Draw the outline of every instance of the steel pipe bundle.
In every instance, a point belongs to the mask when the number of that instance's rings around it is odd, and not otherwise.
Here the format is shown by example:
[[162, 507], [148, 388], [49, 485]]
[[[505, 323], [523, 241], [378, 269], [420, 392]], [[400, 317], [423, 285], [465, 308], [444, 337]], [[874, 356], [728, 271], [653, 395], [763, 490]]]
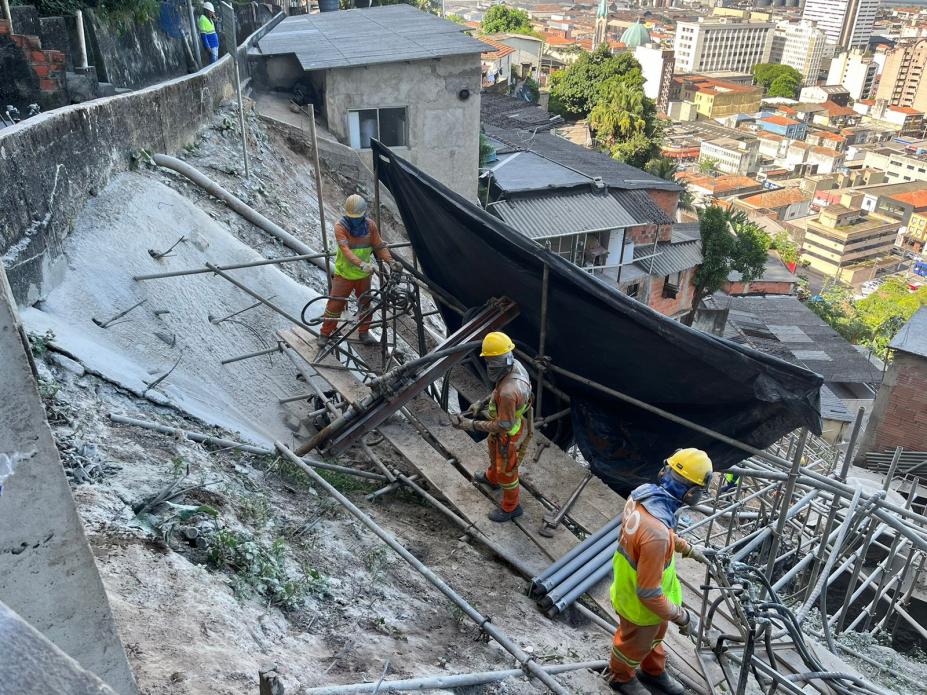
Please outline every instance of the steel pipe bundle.
[[620, 514], [545, 570], [542, 574], [532, 580], [531, 594], [551, 618], [573, 604], [579, 597], [611, 572], [613, 557], [618, 545], [618, 532], [621, 520]]

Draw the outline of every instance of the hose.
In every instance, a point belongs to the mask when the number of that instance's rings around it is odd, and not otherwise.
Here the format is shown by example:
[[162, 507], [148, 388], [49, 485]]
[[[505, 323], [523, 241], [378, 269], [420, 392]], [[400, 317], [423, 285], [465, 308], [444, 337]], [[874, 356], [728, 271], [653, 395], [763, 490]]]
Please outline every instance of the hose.
[[[300, 254], [307, 255], [316, 255], [316, 251], [221, 187], [215, 182], [190, 165], [174, 157], [162, 154], [155, 154], [151, 157], [157, 165], [174, 171], [186, 177], [212, 195], [226, 203], [233, 210], [253, 224], [281, 241], [290, 248]], [[321, 269], [326, 270], [325, 258], [317, 258], [308, 260]]]

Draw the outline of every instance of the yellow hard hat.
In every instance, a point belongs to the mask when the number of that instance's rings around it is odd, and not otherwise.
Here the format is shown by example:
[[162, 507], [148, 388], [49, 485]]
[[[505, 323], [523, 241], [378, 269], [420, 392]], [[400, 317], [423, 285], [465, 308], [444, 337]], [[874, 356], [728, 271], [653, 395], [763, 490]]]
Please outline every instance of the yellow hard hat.
[[513, 351], [515, 346], [509, 336], [501, 332], [490, 332], [484, 338], [482, 344], [481, 357], [496, 357]]
[[678, 450], [666, 460], [667, 466], [678, 475], [684, 479], [699, 486], [706, 487], [710, 480], [713, 470], [711, 460], [705, 451], [695, 448], [686, 448]]
[[345, 200], [345, 213], [347, 217], [354, 218], [362, 218], [367, 212], [367, 202], [363, 197], [357, 194], [352, 194]]

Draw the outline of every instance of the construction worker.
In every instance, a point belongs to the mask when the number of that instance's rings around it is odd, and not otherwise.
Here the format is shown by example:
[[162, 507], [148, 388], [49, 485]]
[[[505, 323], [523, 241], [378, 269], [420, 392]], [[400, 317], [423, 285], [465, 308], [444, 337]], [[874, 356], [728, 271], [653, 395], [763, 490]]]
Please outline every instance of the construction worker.
[[217, 17], [214, 6], [211, 2], [203, 2], [202, 7], [203, 12], [198, 18], [197, 25], [203, 44], [210, 56], [210, 63], [214, 63], [218, 60], [219, 40], [214, 23]]
[[480, 356], [484, 358], [489, 378], [495, 387], [488, 398], [472, 406], [466, 414], [475, 417], [481, 414], [483, 406], [487, 405], [486, 415], [488, 419], [473, 419], [459, 415], [452, 416], [452, 424], [459, 429], [488, 433], [489, 465], [485, 472], [476, 477], [476, 481], [493, 489], [503, 489], [501, 507], [489, 513], [488, 518], [495, 522], [505, 522], [521, 516], [523, 511], [519, 503], [519, 464], [531, 435], [530, 410], [532, 393], [530, 379], [525, 367], [513, 357], [514, 343], [504, 332], [490, 332], [484, 339]]
[[612, 603], [619, 617], [619, 627], [615, 634], [610, 661], [610, 686], [624, 695], [649, 695], [653, 691], [674, 695], [684, 695], [685, 688], [665, 671], [666, 656], [662, 644], [669, 622], [676, 623], [683, 635], [694, 631], [695, 616], [682, 606], [682, 592], [676, 573], [675, 552], [703, 563], [707, 562], [705, 548], [693, 545], [676, 535], [677, 513], [681, 507], [695, 505], [712, 480], [712, 463], [706, 452], [692, 447], [678, 450], [665, 461], [656, 484], [642, 484], [632, 492], [624, 508], [618, 548], [613, 561]]
[[[377, 271], [377, 266], [373, 261], [374, 255], [396, 273], [402, 267], [394, 260], [382, 239], [376, 223], [367, 217], [367, 203], [361, 195], [353, 194], [345, 200], [344, 215], [335, 226], [335, 237], [338, 246], [331, 289], [331, 297], [326, 306], [319, 341], [320, 345], [325, 345], [337, 327], [337, 322], [345, 308], [352, 293], [358, 298], [358, 314], [364, 312], [370, 305], [371, 275]], [[367, 316], [358, 327], [357, 340], [363, 344], [374, 345], [378, 343], [369, 333], [372, 316]]]

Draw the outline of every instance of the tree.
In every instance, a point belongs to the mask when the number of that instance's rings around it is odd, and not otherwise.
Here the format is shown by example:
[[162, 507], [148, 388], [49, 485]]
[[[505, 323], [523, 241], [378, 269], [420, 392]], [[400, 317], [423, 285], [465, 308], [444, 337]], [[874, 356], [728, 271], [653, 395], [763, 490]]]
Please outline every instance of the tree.
[[708, 175], [715, 175], [718, 171], [718, 160], [708, 157], [698, 160], [698, 168], [701, 173]]
[[551, 95], [549, 109], [567, 119], [575, 119], [587, 117], [598, 101], [604, 85], [613, 77], [626, 77], [642, 86], [644, 81], [639, 64], [631, 53], [623, 53], [616, 56], [612, 55], [607, 45], [603, 44], [591, 53], [584, 52], [572, 65], [551, 75]]
[[799, 92], [801, 84], [800, 80], [798, 81], [787, 75], [781, 75], [772, 82], [766, 94], [770, 97], [782, 97], [792, 99], [796, 98]]
[[713, 205], [699, 211], [699, 218], [703, 260], [696, 270], [694, 280], [695, 288], [691, 312], [682, 321], [691, 327], [697, 310], [705, 298], [722, 287], [733, 270], [740, 272], [745, 283], [750, 282], [763, 273], [770, 241], [768, 235], [741, 212], [731, 213]]
[[791, 239], [787, 232], [781, 231], [774, 235], [770, 248], [776, 250], [782, 262], [788, 265], [797, 264], [799, 260], [799, 250], [797, 246]]
[[891, 278], [870, 295], [854, 303], [857, 318], [864, 325], [868, 332], [863, 342], [873, 349], [876, 354], [883, 358], [887, 357], [888, 345], [894, 336], [919, 308], [927, 305], [927, 286], [923, 286], [913, 293], [902, 278]]
[[643, 168], [648, 173], [668, 181], [676, 182], [676, 176], [678, 173], [678, 164], [672, 158], [662, 157], [654, 158], [647, 162]]
[[502, 33], [514, 33], [532, 35], [536, 33], [532, 27], [530, 17], [526, 11], [516, 8], [509, 7], [503, 4], [499, 4], [491, 7], [484, 15], [480, 27], [480, 31], [487, 34]]
[[[755, 83], [761, 85], [770, 97], [779, 96], [794, 98], [803, 79], [802, 74], [796, 69], [786, 65], [778, 64], [756, 64], [753, 69]], [[782, 92], [774, 94], [773, 91]]]

